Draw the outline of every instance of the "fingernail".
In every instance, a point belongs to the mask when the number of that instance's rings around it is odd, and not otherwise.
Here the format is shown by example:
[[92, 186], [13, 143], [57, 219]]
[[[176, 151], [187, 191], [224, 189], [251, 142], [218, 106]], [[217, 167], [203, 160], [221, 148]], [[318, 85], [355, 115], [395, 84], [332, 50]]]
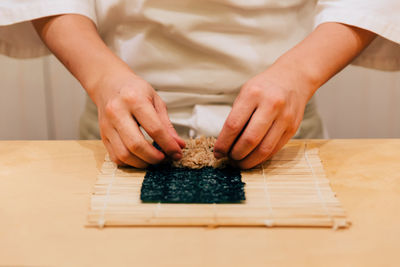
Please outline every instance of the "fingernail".
[[215, 158], [219, 159], [224, 157], [224, 154], [223, 154], [219, 152], [214, 152], [214, 154]]
[[174, 160], [178, 160], [182, 158], [182, 154], [178, 152], [177, 152], [173, 154], [172, 157]]

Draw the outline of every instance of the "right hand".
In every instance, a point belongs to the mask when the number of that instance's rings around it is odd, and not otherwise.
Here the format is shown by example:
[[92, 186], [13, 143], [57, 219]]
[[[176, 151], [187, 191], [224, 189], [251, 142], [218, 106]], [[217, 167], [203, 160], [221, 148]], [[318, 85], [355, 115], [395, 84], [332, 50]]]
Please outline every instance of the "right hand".
[[[179, 138], [169, 119], [165, 104], [148, 83], [133, 73], [129, 66], [112, 52], [101, 39], [94, 24], [88, 17], [76, 14], [64, 14], [55, 16], [41, 18], [32, 22], [39, 35], [44, 42], [74, 76], [78, 79], [98, 108], [100, 130], [103, 141], [113, 161], [120, 165], [129, 165], [140, 168], [144, 168], [149, 164], [157, 164], [165, 158], [164, 153], [176, 160], [182, 156], [181, 148], [185, 145], [183, 140]], [[139, 125], [159, 144], [163, 151], [161, 152], [151, 145], [145, 138], [140, 130]]]
[[[166, 106], [160, 97], [149, 83], [132, 73], [115, 75], [111, 77], [103, 78], [92, 91], [91, 97], [94, 101], [98, 108], [99, 124], [102, 139], [109, 153], [112, 160], [119, 165], [130, 165], [139, 168], [144, 168], [150, 164], [156, 164], [160, 162], [164, 159], [166, 154], [176, 160], [182, 157], [182, 149], [185, 145], [184, 141], [179, 137], [169, 119]], [[139, 127], [143, 127], [150, 137], [161, 147], [163, 152], [156, 149], [150, 142], [146, 140]]]

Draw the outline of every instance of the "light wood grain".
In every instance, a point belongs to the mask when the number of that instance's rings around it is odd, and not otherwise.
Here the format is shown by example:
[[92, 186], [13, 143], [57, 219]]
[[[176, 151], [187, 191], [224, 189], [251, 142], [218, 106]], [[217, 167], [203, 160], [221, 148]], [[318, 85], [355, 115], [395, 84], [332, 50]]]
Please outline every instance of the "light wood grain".
[[399, 266], [400, 228], [400, 140], [327, 140], [309, 142], [310, 146], [319, 147], [322, 163], [333, 190], [345, 208], [353, 225], [348, 229], [338, 231], [322, 228], [317, 229], [309, 228], [224, 227], [215, 228], [193, 227], [132, 227], [96, 229], [84, 227], [91, 193], [105, 155], [105, 150], [100, 141], [53, 141], [36, 141], [0, 142], [0, 266], [192, 266], [388, 266]]

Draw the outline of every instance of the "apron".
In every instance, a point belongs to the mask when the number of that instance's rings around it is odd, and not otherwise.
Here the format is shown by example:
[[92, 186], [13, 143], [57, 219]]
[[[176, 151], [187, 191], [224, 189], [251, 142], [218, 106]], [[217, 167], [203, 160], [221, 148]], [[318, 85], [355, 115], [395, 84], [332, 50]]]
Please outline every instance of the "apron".
[[[315, 1], [311, 0], [172, 0], [122, 0], [109, 1], [101, 0], [96, 2], [96, 10], [99, 33], [107, 45], [132, 68], [134, 72], [149, 82], [167, 104], [170, 118], [181, 137], [204, 135], [217, 137], [242, 85], [251, 78], [266, 69], [281, 55], [303, 39], [312, 30]], [[323, 127], [314, 102], [312, 99], [307, 105], [302, 123], [295, 138], [323, 138]], [[97, 122], [97, 111], [93, 103], [88, 99], [80, 125], [80, 137], [84, 139], [100, 139]]]
[[[208, 136], [213, 136], [217, 137], [230, 110], [230, 106], [208, 106], [210, 105], [202, 106], [195, 105], [193, 109], [195, 112], [189, 119], [185, 118], [184, 121], [189, 121], [186, 125], [181, 122], [182, 117], [190, 113], [186, 111], [180, 116], [176, 116], [172, 118], [173, 124], [178, 134], [183, 138], [195, 137], [203, 135]], [[313, 98], [307, 103], [303, 119], [296, 133], [292, 138], [299, 139], [315, 139], [328, 138], [327, 134], [324, 127], [316, 106], [315, 99]], [[101, 139], [98, 121], [97, 109], [95, 105], [88, 96], [87, 98], [86, 106], [80, 120], [79, 131], [80, 139]], [[193, 126], [192, 121], [196, 121], [200, 120], [201, 124], [197, 127]], [[224, 116], [217, 116], [212, 112], [216, 110], [221, 113], [223, 112]], [[198, 117], [198, 110], [202, 111], [206, 110], [202, 116]], [[169, 112], [170, 116], [171, 118], [171, 112]], [[148, 137], [145, 132], [143, 133]]]

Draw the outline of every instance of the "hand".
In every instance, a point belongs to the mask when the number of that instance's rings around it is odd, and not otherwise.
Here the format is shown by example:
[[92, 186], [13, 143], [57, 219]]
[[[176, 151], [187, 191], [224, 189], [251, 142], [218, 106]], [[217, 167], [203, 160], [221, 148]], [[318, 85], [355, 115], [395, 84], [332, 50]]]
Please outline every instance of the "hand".
[[177, 134], [169, 119], [165, 103], [161, 99], [149, 83], [131, 73], [123, 75], [119, 74], [102, 80], [93, 92], [91, 96], [98, 108], [99, 118], [99, 123], [102, 139], [113, 161], [120, 165], [129, 165], [140, 168], [144, 168], [149, 164], [156, 164], [163, 160], [165, 155], [154, 147], [145, 138], [140, 130], [139, 125], [143, 127], [148, 134], [157, 142], [165, 153], [175, 159], [180, 159], [182, 156], [181, 148], [185, 146], [184, 141]]
[[242, 88], [215, 144], [214, 153], [217, 158], [227, 155], [237, 162], [238, 166], [245, 169], [250, 168], [266, 160], [279, 150], [295, 133], [302, 119], [306, 103], [320, 86], [343, 68], [374, 40], [376, 34], [372, 32], [340, 23], [328, 22], [320, 25], [301, 42], [284, 54], [266, 71], [258, 75], [246, 83]]
[[139, 127], [140, 124], [145, 130], [160, 146], [165, 153], [175, 159], [179, 159], [182, 155], [181, 148], [185, 145], [183, 140], [179, 138], [177, 134], [169, 120], [165, 104], [148, 83], [134, 74], [128, 65], [114, 54], [105, 44], [98, 34], [95, 24], [87, 17], [75, 14], [65, 14], [56, 16], [42, 18], [32, 22], [39, 35], [49, 48], [80, 82], [97, 106], [99, 115], [99, 124], [103, 141], [113, 161], [120, 165], [129, 165], [140, 168], [144, 168], [149, 164], [156, 164], [163, 160], [165, 155], [152, 146], [144, 137]]
[[[231, 112], [215, 145], [215, 157], [228, 155], [243, 168], [250, 168], [267, 159], [281, 148], [295, 132], [301, 121], [306, 103], [315, 90], [343, 68], [371, 43], [376, 36], [373, 32], [339, 23], [329, 22], [320, 25], [301, 42], [283, 55], [266, 71], [258, 75], [245, 84], [234, 104]], [[87, 91], [98, 107], [102, 137], [114, 161], [138, 167], [144, 167], [149, 163], [157, 163], [165, 156], [148, 144], [139, 130], [139, 123], [161, 147], [164, 152], [176, 159], [180, 157], [184, 142], [177, 135], [169, 121], [164, 104], [148, 83], [134, 75], [127, 64], [115, 55], [105, 44], [98, 34], [95, 24], [87, 17], [75, 14], [65, 14], [38, 19], [32, 22], [39, 35], [47, 46], [79, 81]]]
[[215, 144], [214, 153], [217, 158], [228, 156], [241, 168], [246, 169], [253, 167], [269, 158], [283, 147], [296, 132], [302, 120], [306, 104], [312, 94], [311, 90], [306, 86], [300, 86], [305, 83], [296, 75], [292, 75], [288, 69], [277, 67], [271, 67], [270, 69], [256, 76], [250, 80], [242, 87], [240, 92], [234, 103], [231, 111]]

